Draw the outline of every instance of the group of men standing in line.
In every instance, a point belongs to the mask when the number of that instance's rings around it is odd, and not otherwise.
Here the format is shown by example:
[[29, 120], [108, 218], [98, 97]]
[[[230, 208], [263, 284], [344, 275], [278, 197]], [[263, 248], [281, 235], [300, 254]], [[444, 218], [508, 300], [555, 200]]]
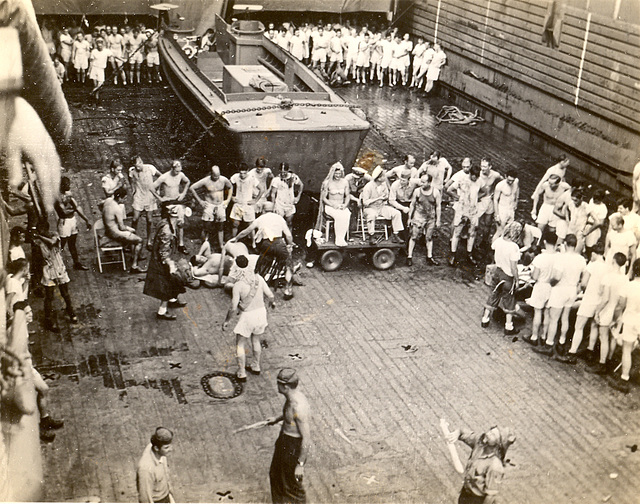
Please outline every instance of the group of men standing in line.
[[306, 23], [300, 27], [296, 27], [291, 23], [284, 23], [277, 31], [272, 23], [264, 35], [288, 51], [296, 58], [324, 74], [332, 85], [343, 85], [353, 82], [365, 84], [377, 82], [381, 88], [386, 84], [391, 87], [399, 85], [431, 91], [435, 82], [439, 79], [440, 71], [446, 63], [446, 55], [441, 44], [437, 42], [429, 43], [419, 36], [414, 44], [409, 34], [400, 35], [396, 27], [388, 30], [372, 31], [367, 26], [355, 27], [326, 24], [310, 25]]

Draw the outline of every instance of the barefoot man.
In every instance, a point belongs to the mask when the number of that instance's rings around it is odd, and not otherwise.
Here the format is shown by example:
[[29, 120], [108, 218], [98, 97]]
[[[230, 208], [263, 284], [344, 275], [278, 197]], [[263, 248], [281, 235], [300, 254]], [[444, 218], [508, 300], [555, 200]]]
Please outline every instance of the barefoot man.
[[[193, 196], [203, 208], [202, 220], [206, 223], [204, 231], [206, 236], [217, 234], [220, 248], [221, 250], [224, 245], [224, 224], [226, 220], [226, 209], [231, 199], [233, 187], [230, 181], [225, 177], [221, 176], [219, 167], [215, 164], [211, 169], [211, 174], [192, 185], [190, 189]], [[204, 198], [199, 197], [197, 191], [202, 188], [204, 189]]]
[[[272, 308], [275, 308], [275, 299], [273, 294], [262, 277], [249, 268], [249, 259], [245, 256], [238, 256], [235, 262], [240, 270], [240, 277], [233, 286], [232, 295], [232, 303], [222, 326], [223, 332], [227, 328], [231, 319], [237, 311], [240, 315], [234, 330], [236, 337], [236, 349], [238, 366], [237, 377], [239, 381], [246, 381], [246, 371], [256, 375], [261, 374], [261, 336], [265, 331], [268, 324], [264, 296], [268, 297]], [[249, 339], [253, 352], [253, 362], [250, 366], [246, 366], [246, 356]]]
[[183, 202], [190, 185], [190, 180], [183, 172], [182, 164], [180, 160], [174, 160], [171, 169], [160, 176], [155, 182], [153, 188], [156, 193], [160, 196], [160, 201], [165, 202], [174, 202], [178, 213], [177, 228], [179, 244], [177, 249], [182, 253], [187, 253], [186, 249], [184, 245], [184, 228], [185, 206], [179, 203]]
[[278, 392], [286, 397], [282, 413], [279, 417], [267, 420], [268, 425], [272, 425], [281, 421], [283, 422], [279, 438], [277, 439], [270, 469], [270, 477], [272, 500], [273, 504], [284, 503], [306, 503], [306, 494], [302, 483], [305, 465], [310, 444], [310, 407], [307, 399], [298, 388], [299, 379], [295, 370], [290, 368], [285, 368], [279, 371], [277, 379]]

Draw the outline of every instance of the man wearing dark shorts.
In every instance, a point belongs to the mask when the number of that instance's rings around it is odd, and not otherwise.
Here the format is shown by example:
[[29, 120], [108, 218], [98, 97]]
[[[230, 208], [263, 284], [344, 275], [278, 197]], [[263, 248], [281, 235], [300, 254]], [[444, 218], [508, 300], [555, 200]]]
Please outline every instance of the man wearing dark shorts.
[[520, 332], [513, 327], [513, 315], [516, 309], [515, 292], [519, 281], [517, 264], [520, 259], [520, 251], [516, 241], [522, 230], [520, 222], [512, 222], [506, 226], [503, 236], [494, 241], [491, 246], [494, 251], [496, 270], [492, 284], [492, 290], [486, 303], [481, 322], [481, 327], [488, 327], [493, 310], [499, 307], [504, 311], [506, 317], [504, 329], [505, 335], [512, 335]]
[[256, 231], [256, 247], [260, 254], [260, 258], [256, 269], [264, 276], [263, 268], [270, 266], [274, 260], [277, 268], [284, 267], [286, 284], [283, 298], [287, 300], [293, 297], [292, 285], [293, 281], [293, 268], [292, 251], [294, 242], [291, 232], [284, 218], [272, 212], [268, 212], [261, 215], [257, 218], [246, 228], [230, 241], [234, 242], [240, 240]]

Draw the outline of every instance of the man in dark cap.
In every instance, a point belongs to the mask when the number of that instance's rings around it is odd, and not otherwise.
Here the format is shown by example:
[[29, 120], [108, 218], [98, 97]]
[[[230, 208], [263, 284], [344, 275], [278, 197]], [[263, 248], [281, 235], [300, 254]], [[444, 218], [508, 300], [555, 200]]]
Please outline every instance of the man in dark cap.
[[302, 483], [305, 465], [310, 444], [310, 407], [307, 399], [298, 388], [299, 379], [295, 370], [290, 368], [280, 369], [277, 379], [278, 392], [286, 397], [282, 415], [276, 418], [268, 419], [268, 424], [272, 425], [281, 421], [283, 422], [279, 438], [277, 439], [270, 469], [270, 478], [272, 498], [273, 503], [306, 503], [306, 493]]
[[150, 440], [150, 444], [146, 447], [136, 467], [136, 481], [139, 499], [139, 502], [148, 503], [171, 503], [175, 502], [173, 498], [166, 457], [173, 449], [172, 443], [173, 437], [172, 431], [163, 427], [158, 427], [155, 431]]
[[505, 456], [509, 446], [515, 442], [516, 438], [509, 428], [500, 428], [495, 426], [484, 433], [478, 434], [468, 429], [458, 429], [450, 433], [446, 439], [450, 443], [460, 440], [472, 448], [471, 454], [464, 470], [464, 483], [457, 504], [488, 504], [494, 502], [495, 497], [498, 493], [498, 488], [504, 475]]

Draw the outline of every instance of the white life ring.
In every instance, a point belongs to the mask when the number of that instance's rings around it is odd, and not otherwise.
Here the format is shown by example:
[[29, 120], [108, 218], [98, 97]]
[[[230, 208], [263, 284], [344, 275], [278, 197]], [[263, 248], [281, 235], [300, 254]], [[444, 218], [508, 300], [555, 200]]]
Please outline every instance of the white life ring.
[[185, 53], [189, 59], [192, 59], [197, 53], [197, 49], [194, 47], [190, 45], [186, 45], [182, 48]]

